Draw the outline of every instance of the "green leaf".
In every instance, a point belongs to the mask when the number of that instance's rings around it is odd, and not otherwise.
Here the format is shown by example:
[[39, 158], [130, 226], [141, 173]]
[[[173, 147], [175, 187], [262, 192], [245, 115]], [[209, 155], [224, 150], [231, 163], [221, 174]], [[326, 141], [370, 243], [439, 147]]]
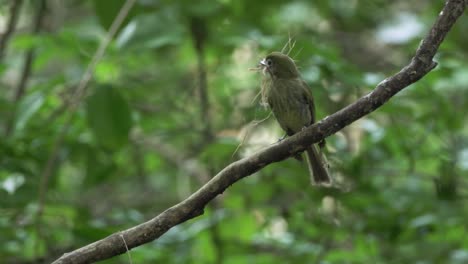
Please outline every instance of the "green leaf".
[[117, 89], [110, 86], [102, 86], [97, 89], [96, 93], [91, 96], [87, 99], [86, 110], [88, 125], [94, 134], [98, 142], [107, 147], [114, 148], [120, 148], [128, 142], [128, 136], [132, 123], [130, 109], [127, 102]]
[[30, 94], [24, 97], [19, 104], [16, 116], [15, 132], [19, 132], [23, 130], [32, 116], [40, 109], [44, 102], [44, 96], [42, 92], [38, 91]]

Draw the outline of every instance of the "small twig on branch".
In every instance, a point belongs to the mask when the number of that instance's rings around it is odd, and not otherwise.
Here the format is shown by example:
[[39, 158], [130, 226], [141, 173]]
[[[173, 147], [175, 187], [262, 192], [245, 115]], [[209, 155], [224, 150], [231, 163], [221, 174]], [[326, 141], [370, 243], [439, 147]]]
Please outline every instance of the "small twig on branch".
[[88, 263], [106, 259], [126, 252], [127, 248], [121, 240], [120, 234], [124, 235], [127, 246], [130, 249], [157, 239], [171, 228], [190, 219], [202, 214], [205, 206], [218, 195], [222, 193], [231, 185], [243, 178], [256, 172], [269, 164], [283, 160], [304, 150], [306, 146], [316, 143], [333, 134], [362, 117], [376, 110], [401, 90], [420, 79], [433, 69], [437, 65], [432, 59], [446, 35], [459, 17], [464, 13], [468, 0], [448, 0], [446, 4], [430, 31], [422, 41], [410, 63], [399, 72], [383, 81], [371, 92], [357, 101], [300, 132], [270, 147], [251, 156], [232, 163], [221, 171], [206, 184], [185, 200], [163, 212], [154, 218], [142, 224], [114, 234], [64, 255], [52, 263]]

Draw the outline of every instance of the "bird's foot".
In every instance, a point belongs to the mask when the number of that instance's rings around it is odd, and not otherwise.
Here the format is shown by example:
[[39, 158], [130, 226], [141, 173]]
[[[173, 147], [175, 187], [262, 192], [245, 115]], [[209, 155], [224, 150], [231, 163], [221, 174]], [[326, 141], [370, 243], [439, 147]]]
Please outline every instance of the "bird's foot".
[[[317, 143], [320, 149], [323, 149], [326, 145], [326, 141], [327, 140], [323, 139]], [[302, 130], [306, 129], [307, 127], [308, 126], [304, 126], [303, 128], [302, 126]]]
[[284, 135], [280, 138], [278, 139], [278, 143], [285, 139], [287, 136], [287, 134]]
[[318, 142], [318, 145], [320, 149], [323, 149], [326, 145], [326, 141], [327, 140], [323, 139], [322, 140]]

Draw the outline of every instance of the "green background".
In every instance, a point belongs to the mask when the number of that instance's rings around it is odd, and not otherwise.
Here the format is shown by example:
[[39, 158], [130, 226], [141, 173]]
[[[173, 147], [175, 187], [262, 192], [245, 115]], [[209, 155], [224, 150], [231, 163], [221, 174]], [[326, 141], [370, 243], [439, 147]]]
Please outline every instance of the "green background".
[[[443, 1], [414, 0], [406, 1], [284, 1], [210, 0], [200, 1], [138, 0], [99, 62], [83, 99], [72, 97], [89, 63], [124, 1], [49, 1], [39, 33], [30, 33], [40, 0], [23, 2], [18, 23], [0, 63], [0, 257], [6, 263], [48, 263], [62, 254], [147, 220], [187, 197], [228, 164], [276, 142], [283, 134], [273, 118], [269, 113], [258, 101], [261, 74], [251, 70], [268, 52], [281, 50], [290, 37], [296, 45], [286, 45], [314, 93], [318, 120], [333, 113], [371, 91], [375, 85], [407, 64], [443, 6]], [[158, 240], [130, 251], [134, 263], [468, 263], [467, 203], [468, 141], [467, 113], [468, 102], [468, 20], [465, 14], [458, 21], [436, 55], [438, 67], [421, 80], [396, 96], [381, 108], [327, 139], [327, 156], [339, 188], [327, 189], [310, 187], [306, 166], [292, 159], [271, 165], [232, 186], [206, 208], [204, 215], [173, 228]], [[32, 49], [34, 53], [24, 95], [17, 101], [13, 99], [24, 65], [26, 53]], [[0, 18], [5, 21], [10, 15], [9, 7], [13, 1], [0, 1]], [[128, 255], [120, 255], [102, 263], [129, 263]], [[53, 154], [56, 158], [47, 173], [47, 162]], [[79, 104], [75, 112], [69, 111], [70, 104]]]

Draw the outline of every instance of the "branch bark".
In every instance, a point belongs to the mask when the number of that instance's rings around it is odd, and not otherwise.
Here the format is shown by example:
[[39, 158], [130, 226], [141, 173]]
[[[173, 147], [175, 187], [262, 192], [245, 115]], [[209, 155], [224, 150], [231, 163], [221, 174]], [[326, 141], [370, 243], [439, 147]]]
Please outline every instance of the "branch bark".
[[[333, 134], [362, 117], [376, 110], [401, 90], [420, 79], [433, 69], [438, 64], [432, 60], [436, 52], [446, 35], [457, 20], [463, 13], [468, 4], [468, 0], [448, 0], [431, 29], [422, 41], [410, 63], [394, 75], [384, 80], [371, 92], [350, 105], [329, 116], [300, 132], [247, 158], [242, 159], [231, 164], [218, 173], [214, 178], [185, 200], [163, 212], [149, 221], [123, 231], [114, 234], [64, 255], [52, 263], [88, 263], [106, 259], [127, 252], [126, 246], [130, 249], [157, 239], [171, 228], [190, 219], [203, 214], [204, 207], [214, 198], [225, 191], [228, 187], [241, 179], [254, 173], [271, 163], [281, 161], [305, 149], [305, 147], [317, 142]], [[122, 237], [126, 240], [126, 245], [122, 241]]]

